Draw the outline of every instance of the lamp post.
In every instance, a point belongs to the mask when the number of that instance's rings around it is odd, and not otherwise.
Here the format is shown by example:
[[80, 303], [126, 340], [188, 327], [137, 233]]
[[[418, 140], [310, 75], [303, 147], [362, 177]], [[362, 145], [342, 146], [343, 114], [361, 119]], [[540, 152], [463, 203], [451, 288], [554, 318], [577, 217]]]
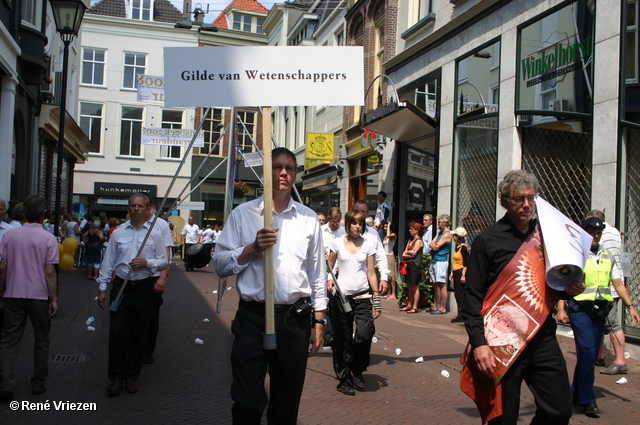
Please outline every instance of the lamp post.
[[69, 46], [72, 41], [78, 34], [83, 17], [87, 7], [82, 0], [50, 0], [57, 32], [59, 33], [64, 46], [63, 55], [62, 83], [60, 101], [60, 114], [58, 147], [56, 188], [54, 228], [54, 236], [58, 237], [58, 233], [60, 222], [61, 201], [63, 166], [65, 121], [66, 109], [66, 98], [68, 74], [69, 50]]

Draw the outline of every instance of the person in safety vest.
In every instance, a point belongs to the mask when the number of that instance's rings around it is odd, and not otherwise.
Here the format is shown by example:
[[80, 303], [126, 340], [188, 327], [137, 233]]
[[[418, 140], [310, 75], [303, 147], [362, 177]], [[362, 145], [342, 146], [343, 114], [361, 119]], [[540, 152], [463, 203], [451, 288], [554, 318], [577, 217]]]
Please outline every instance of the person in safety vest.
[[575, 296], [567, 302], [561, 299], [558, 303], [557, 321], [564, 323], [570, 322], [574, 335], [577, 357], [577, 363], [575, 368], [572, 387], [573, 403], [584, 407], [584, 413], [590, 417], [597, 417], [601, 412], [596, 403], [593, 388], [595, 376], [594, 369], [600, 344], [603, 334], [606, 318], [613, 305], [613, 298], [611, 292], [611, 283], [627, 307], [633, 323], [637, 325], [640, 321], [640, 316], [633, 304], [627, 290], [622, 281], [619, 269], [616, 265], [613, 254], [602, 248], [600, 241], [605, 224], [599, 217], [590, 217], [581, 222], [581, 227], [593, 237], [590, 253], [584, 268], [586, 288], [583, 293]]

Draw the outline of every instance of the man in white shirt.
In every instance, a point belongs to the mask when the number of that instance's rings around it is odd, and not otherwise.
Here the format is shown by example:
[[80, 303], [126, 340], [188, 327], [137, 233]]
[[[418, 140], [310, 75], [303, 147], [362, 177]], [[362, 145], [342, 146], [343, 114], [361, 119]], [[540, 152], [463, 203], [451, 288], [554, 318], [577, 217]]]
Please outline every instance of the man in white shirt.
[[188, 248], [194, 244], [198, 243], [200, 231], [199, 225], [194, 224], [194, 218], [189, 216], [188, 220], [188, 224], [185, 225], [182, 231], [182, 244], [183, 254], [185, 265], [186, 271], [194, 270], [189, 264]]
[[[296, 423], [305, 376], [307, 358], [316, 354], [321, 346], [327, 302], [326, 293], [326, 271], [321, 230], [315, 212], [292, 199], [291, 191], [296, 179], [297, 165], [295, 155], [285, 147], [272, 150], [273, 200], [273, 227], [263, 228], [265, 206], [263, 197], [241, 204], [231, 213], [218, 240], [214, 260], [215, 271], [222, 277], [237, 274], [237, 289], [240, 296], [239, 307], [232, 325], [234, 339], [231, 356], [233, 375], [231, 394], [233, 400], [232, 413], [233, 424], [260, 425], [264, 409], [268, 403], [267, 423]], [[273, 246], [276, 350], [266, 350], [262, 348], [265, 306], [264, 249]], [[270, 398], [263, 388], [267, 369], [270, 377]]]
[[388, 204], [386, 203], [387, 193], [381, 190], [378, 194], [378, 202], [379, 204], [376, 211], [373, 227], [377, 230], [380, 240], [384, 240], [386, 233], [383, 228], [382, 224], [387, 222], [391, 220], [391, 210]]
[[214, 235], [213, 224], [210, 224], [208, 227], [201, 231], [200, 235], [201, 241], [202, 244], [206, 245], [209, 250], [210, 255], [211, 254], [213, 249], [213, 237]]
[[326, 256], [329, 243], [335, 238], [340, 227], [341, 217], [341, 212], [339, 207], [330, 207], [328, 214], [328, 222], [321, 226], [322, 235], [323, 239], [323, 246]]
[[111, 281], [110, 303], [114, 302], [130, 270], [134, 269], [125, 287], [119, 308], [110, 314], [108, 373], [111, 383], [107, 390], [108, 395], [112, 397], [118, 396], [124, 387], [127, 393], [134, 393], [138, 391], [137, 382], [142, 366], [142, 361], [153, 305], [154, 286], [157, 280], [154, 274], [167, 268], [168, 264], [166, 247], [162, 235], [157, 229], [153, 229], [139, 257], [135, 257], [151, 226], [147, 219], [150, 212], [151, 199], [145, 194], [137, 193], [129, 198], [128, 212], [131, 219], [116, 229], [111, 236], [100, 268], [98, 304], [103, 309], [108, 306], [107, 299], [107, 288]]
[[422, 236], [423, 244], [423, 254], [429, 254], [431, 251], [430, 243], [433, 239], [432, 232], [432, 214], [425, 214], [423, 217], [423, 224], [425, 231], [424, 235]]

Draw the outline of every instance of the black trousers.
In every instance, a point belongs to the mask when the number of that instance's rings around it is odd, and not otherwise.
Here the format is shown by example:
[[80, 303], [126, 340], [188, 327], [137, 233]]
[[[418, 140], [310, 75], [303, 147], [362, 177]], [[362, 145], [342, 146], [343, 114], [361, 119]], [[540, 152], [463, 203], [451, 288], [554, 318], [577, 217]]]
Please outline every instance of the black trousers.
[[[300, 316], [290, 313], [279, 314], [276, 318], [276, 337], [277, 349], [265, 351], [262, 347], [264, 328], [264, 304], [240, 302], [240, 307], [232, 324], [232, 331], [235, 337], [232, 348], [231, 359], [233, 378], [231, 389], [231, 396], [234, 402], [232, 408], [233, 424], [242, 425], [260, 424], [262, 415], [268, 403], [267, 420], [270, 425], [282, 424], [292, 425], [296, 424], [301, 396], [304, 384], [311, 329], [310, 313]], [[270, 378], [270, 394], [268, 398], [264, 385], [267, 370]], [[243, 313], [247, 308], [251, 310], [250, 314]]]
[[[108, 372], [110, 380], [132, 379], [137, 380], [142, 367], [142, 359], [149, 330], [149, 326], [153, 305], [153, 286], [158, 278], [151, 277], [135, 284], [129, 282], [125, 288], [120, 306], [116, 312], [110, 311], [109, 351]], [[110, 301], [114, 301], [123, 283], [123, 279], [116, 277], [113, 283], [113, 288], [110, 295]]]
[[157, 339], [159, 328], [159, 322], [160, 308], [163, 304], [163, 298], [161, 293], [156, 293], [154, 290], [153, 297], [153, 301], [151, 314], [149, 326], [149, 330], [145, 347], [145, 352], [153, 353], [156, 347]]
[[566, 363], [556, 338], [556, 323], [552, 320], [547, 320], [519, 357], [509, 369], [502, 379], [503, 415], [490, 421], [489, 425], [515, 425], [518, 421], [522, 380], [524, 380], [533, 394], [536, 402], [536, 413], [530, 424], [545, 425], [568, 425], [572, 412], [571, 396]]
[[190, 247], [195, 244], [185, 243], [184, 248], [184, 254], [183, 252], [184, 258], [185, 267], [188, 271], [190, 269], [188, 252], [189, 247]]
[[[361, 375], [367, 368], [370, 362], [370, 351], [375, 329], [374, 320], [372, 314], [372, 303], [370, 298], [350, 300], [352, 312], [344, 314], [340, 308], [338, 297], [333, 297], [331, 306], [332, 316], [332, 323], [334, 334], [333, 341], [333, 356], [334, 370], [341, 384], [352, 379], [352, 375]], [[355, 336], [353, 331], [355, 323]]]

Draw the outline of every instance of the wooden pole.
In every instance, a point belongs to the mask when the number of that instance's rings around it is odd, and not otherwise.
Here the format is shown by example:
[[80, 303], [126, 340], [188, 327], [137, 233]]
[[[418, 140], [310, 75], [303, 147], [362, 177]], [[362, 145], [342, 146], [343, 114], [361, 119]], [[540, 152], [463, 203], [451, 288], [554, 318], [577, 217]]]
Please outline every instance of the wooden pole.
[[[266, 107], [262, 109], [262, 121], [263, 161], [264, 201], [264, 228], [273, 228], [273, 216], [272, 212], [273, 206], [272, 176], [271, 139], [271, 116], [270, 107]], [[263, 349], [270, 350], [276, 349], [275, 319], [274, 306], [275, 302], [274, 291], [274, 274], [273, 247], [269, 247], [264, 252], [265, 286], [265, 332], [263, 336]]]

